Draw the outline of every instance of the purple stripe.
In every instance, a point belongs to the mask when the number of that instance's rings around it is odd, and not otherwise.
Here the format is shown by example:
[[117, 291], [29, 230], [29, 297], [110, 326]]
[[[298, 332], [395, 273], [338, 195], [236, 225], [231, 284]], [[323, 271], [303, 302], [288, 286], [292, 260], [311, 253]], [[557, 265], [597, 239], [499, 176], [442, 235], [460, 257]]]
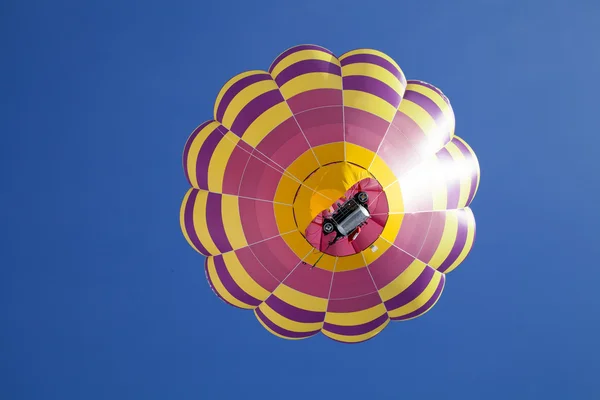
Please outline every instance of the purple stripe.
[[202, 244], [199, 239], [196, 233], [193, 222], [193, 217], [194, 205], [198, 194], [198, 190], [194, 189], [190, 194], [187, 203], [185, 207], [184, 216], [184, 223], [186, 231], [191, 241], [201, 254], [207, 256], [211, 255], [207, 250]]
[[222, 218], [222, 195], [210, 192], [208, 194], [206, 213], [207, 226], [210, 233], [211, 238], [220, 252], [223, 253], [231, 251], [233, 249], [226, 234]]
[[201, 146], [196, 163], [196, 178], [200, 189], [208, 190], [208, 169], [211, 158], [218, 144], [222, 140], [223, 136], [218, 127], [211, 132]]
[[336, 342], [347, 345], [353, 345], [363, 343], [374, 338], [376, 336], [370, 336], [372, 337], [368, 337], [365, 339], [360, 341], [352, 342], [347, 342], [333, 338], [329, 337], [328, 338]]
[[388, 315], [386, 311], [384, 314], [374, 320], [364, 324], [351, 326], [346, 326], [336, 325], [325, 322], [323, 328], [324, 329], [330, 332], [342, 335], [353, 336], [365, 334], [373, 331], [378, 328], [382, 325], [388, 320]]
[[389, 61], [379, 56], [371, 54], [356, 54], [345, 58], [341, 62], [342, 66], [358, 63], [368, 63], [377, 65], [387, 70], [391, 73], [406, 87], [407, 82], [404, 76], [400, 70]]
[[291, 320], [304, 323], [318, 323], [323, 322], [325, 316], [325, 312], [318, 312], [301, 309], [285, 302], [273, 294], [266, 300], [266, 304], [279, 314]]
[[274, 89], [258, 96], [252, 100], [243, 108], [235, 119], [230, 130], [235, 134], [241, 137], [249, 126], [263, 113], [272, 107], [284, 101], [279, 89]]
[[471, 183], [469, 195], [465, 206], [469, 205], [473, 199], [477, 185], [477, 159], [470, 150], [466, 147], [462, 141], [457, 139], [453, 139], [453, 143], [460, 149], [467, 162], [472, 165], [471, 179]]
[[386, 84], [372, 77], [358, 75], [356, 76], [348, 76], [343, 78], [343, 86], [344, 90], [356, 90], [370, 93], [379, 97], [395, 107], [396, 107], [400, 104], [401, 96], [393, 89]]
[[437, 271], [444, 272], [454, 263], [461, 253], [465, 246], [468, 230], [468, 220], [466, 217], [466, 212], [463, 210], [458, 210], [459, 216], [458, 227], [456, 236], [455, 241], [449, 255], [440, 266]]
[[284, 69], [277, 77], [275, 80], [278, 86], [281, 87], [287, 82], [297, 77], [308, 73], [323, 72], [341, 76], [341, 68], [337, 65], [327, 61], [310, 59], [297, 62]]
[[423, 306], [412, 312], [406, 315], [400, 317], [390, 318], [393, 320], [404, 320], [416, 317], [423, 314], [433, 306], [440, 296], [444, 286], [445, 282], [445, 275], [442, 275], [440, 282], [436, 290], [433, 295]]
[[301, 45], [293, 47], [287, 50], [277, 57], [271, 65], [269, 69], [269, 73], [271, 73], [278, 63], [288, 56], [294, 53], [305, 50], [316, 50], [321, 51], [334, 56], [332, 52], [320, 46], [307, 44], [309, 45]]
[[268, 327], [273, 331], [282, 336], [292, 338], [306, 338], [317, 334], [320, 330], [309, 332], [295, 332], [284, 329], [280, 327], [268, 319], [260, 309], [256, 307], [255, 313], [260, 320]]
[[421, 93], [407, 89], [404, 95], [404, 99], [409, 100], [417, 104], [427, 111], [428, 114], [431, 115], [438, 126], [443, 126], [444, 121], [446, 118], [442, 111], [439, 107], [433, 100], [426, 96]]
[[[445, 178], [446, 182], [447, 194], [447, 209], [457, 209], [460, 197], [460, 176], [446, 174]], [[445, 167], [451, 166], [456, 163], [456, 161], [449, 152], [446, 148], [442, 148], [436, 155], [437, 159], [442, 162], [442, 171], [445, 172], [449, 170]]]
[[197, 127], [191, 134], [186, 142], [184, 149], [182, 160], [184, 172], [187, 179], [191, 186], [192, 184], [190, 180], [188, 171], [187, 164], [189, 153], [190, 148], [193, 142], [201, 130], [213, 121], [206, 121]]
[[431, 266], [426, 266], [425, 270], [421, 274], [409, 287], [393, 298], [385, 302], [386, 310], [394, 310], [403, 306], [409, 303], [418, 297], [425, 289], [430, 282], [436, 271]]
[[440, 89], [426, 82], [417, 80], [408, 80], [407, 83], [409, 85], [418, 85], [426, 87], [434, 91], [440, 95], [446, 103], [450, 106], [450, 104], [449, 100], [443, 93]]
[[216, 118], [217, 120], [222, 121], [225, 112], [227, 108], [235, 96], [241, 92], [245, 88], [257, 82], [268, 80], [272, 79], [270, 75], [265, 73], [261, 73], [242, 78], [231, 86], [225, 93], [222, 98], [217, 109]]
[[236, 283], [227, 269], [224, 261], [222, 256], [220, 255], [214, 257], [215, 267], [218, 276], [225, 289], [234, 297], [238, 300], [246, 304], [253, 306], [257, 306], [262, 302], [247, 293], [242, 289]]
[[231, 303], [221, 296], [215, 288], [209, 273], [208, 272], [208, 258], [206, 258], [204, 267], [205, 271], [205, 275], [211, 289], [216, 296], [224, 302], [234, 307], [239, 308], [241, 308]]

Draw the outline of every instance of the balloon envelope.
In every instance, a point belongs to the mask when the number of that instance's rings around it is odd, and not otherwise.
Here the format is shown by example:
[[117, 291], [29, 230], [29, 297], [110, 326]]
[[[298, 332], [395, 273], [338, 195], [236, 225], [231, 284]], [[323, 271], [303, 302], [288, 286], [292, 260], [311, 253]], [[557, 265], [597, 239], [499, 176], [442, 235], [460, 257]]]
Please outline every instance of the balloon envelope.
[[[469, 206], [478, 188], [480, 172], [477, 159], [469, 144], [454, 134], [455, 118], [448, 98], [432, 84], [407, 79], [396, 62], [381, 51], [366, 49], [353, 50], [338, 57], [322, 46], [300, 45], [287, 50], [275, 59], [268, 71], [250, 71], [237, 75], [223, 86], [214, 105], [214, 118], [195, 128], [184, 147], [183, 165], [190, 187], [181, 205], [180, 222], [185, 238], [194, 249], [205, 256], [206, 276], [211, 288], [225, 303], [253, 311], [264, 328], [278, 336], [290, 339], [308, 338], [320, 332], [338, 342], [357, 343], [373, 338], [393, 320], [407, 320], [424, 314], [439, 300], [446, 281], [446, 274], [458, 266], [471, 251], [475, 235], [475, 219]], [[354, 241], [344, 237], [332, 246], [322, 228], [323, 222], [341, 203], [362, 191], [367, 193], [370, 218]]]

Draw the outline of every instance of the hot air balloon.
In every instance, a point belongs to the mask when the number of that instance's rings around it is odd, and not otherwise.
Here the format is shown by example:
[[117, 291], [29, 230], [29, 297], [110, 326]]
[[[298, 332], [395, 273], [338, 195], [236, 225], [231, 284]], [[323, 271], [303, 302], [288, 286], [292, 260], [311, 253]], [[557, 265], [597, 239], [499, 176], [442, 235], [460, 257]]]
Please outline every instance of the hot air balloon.
[[183, 167], [190, 186], [181, 203], [180, 221], [182, 232], [193, 249], [205, 256], [206, 279], [217, 296], [234, 307], [252, 310], [262, 326], [273, 334], [286, 339], [304, 339], [320, 333], [338, 342], [357, 343], [372, 339], [392, 321], [404, 321], [423, 315], [438, 301], [446, 283], [446, 274], [455, 269], [469, 254], [475, 238], [475, 219], [469, 205], [477, 192], [480, 176], [479, 163], [470, 145], [454, 134], [455, 118], [449, 100], [438, 88], [422, 81], [408, 80], [394, 59], [375, 49], [357, 49], [336, 57], [331, 51], [316, 45], [298, 45], [280, 54], [267, 71], [255, 70], [239, 74], [224, 84], [215, 101], [214, 119], [201, 124], [192, 132], [183, 149]]

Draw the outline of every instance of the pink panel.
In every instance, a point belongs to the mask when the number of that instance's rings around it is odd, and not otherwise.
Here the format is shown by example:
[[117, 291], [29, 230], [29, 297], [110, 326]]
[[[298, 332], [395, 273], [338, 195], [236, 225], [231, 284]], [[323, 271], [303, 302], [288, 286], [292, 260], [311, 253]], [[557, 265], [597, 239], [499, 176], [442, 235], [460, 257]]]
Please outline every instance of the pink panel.
[[399, 180], [404, 174], [412, 169], [420, 163], [421, 159], [414, 146], [398, 128], [392, 125], [384, 139], [378, 153], [388, 166], [394, 173]]
[[294, 114], [298, 114], [304, 111], [320, 107], [332, 106], [337, 105], [342, 105], [343, 103], [342, 91], [335, 89], [317, 89], [301, 93], [287, 100], [291, 110]]
[[294, 118], [290, 118], [275, 128], [265, 137], [257, 147], [257, 150], [264, 154], [276, 163], [281, 168], [285, 169], [303, 153], [309, 149], [308, 144]]
[[252, 198], [262, 199], [270, 201], [274, 199], [276, 189], [282, 174], [253, 156], [249, 161], [244, 172], [239, 195]]
[[338, 299], [356, 297], [374, 292], [376, 289], [367, 269], [363, 267], [355, 270], [338, 272], [335, 272], [332, 286], [331, 295], [331, 299]]
[[376, 260], [368, 266], [376, 286], [380, 289], [387, 285], [400, 275], [414, 260], [414, 258], [402, 251], [392, 246], [382, 255]]
[[295, 116], [298, 122], [312, 147], [315, 147], [324, 144], [343, 141], [343, 120], [342, 107], [328, 107], [311, 110]]
[[390, 124], [379, 117], [362, 110], [345, 107], [344, 114], [346, 130], [346, 141], [360, 146], [370, 150], [376, 152]]
[[244, 233], [249, 244], [270, 238], [279, 234], [274, 214], [273, 203], [242, 198], [239, 198], [239, 210]]
[[276, 278], [281, 281], [297, 266], [300, 261], [296, 255], [291, 250], [281, 237], [277, 237], [272, 239], [252, 245], [251, 248], [253, 252], [265, 268]]
[[251, 277], [262, 287], [270, 292], [274, 291], [280, 282], [276, 279], [262, 266], [249, 248], [244, 248], [236, 251], [235, 252], [241, 264]]
[[332, 272], [317, 268], [313, 268], [309, 265], [301, 264], [285, 281], [285, 285], [299, 291], [316, 297], [327, 298], [329, 293], [332, 277]]
[[368, 309], [382, 303], [380, 296], [378, 292], [374, 292], [369, 294], [353, 298], [345, 299], [330, 299], [328, 306], [328, 312], [353, 312]]

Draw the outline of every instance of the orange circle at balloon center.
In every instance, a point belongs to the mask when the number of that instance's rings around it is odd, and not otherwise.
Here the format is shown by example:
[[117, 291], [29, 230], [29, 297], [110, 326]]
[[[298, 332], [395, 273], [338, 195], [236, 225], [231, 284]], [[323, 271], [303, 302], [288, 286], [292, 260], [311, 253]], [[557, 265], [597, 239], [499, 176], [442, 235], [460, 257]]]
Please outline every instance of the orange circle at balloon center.
[[[299, 188], [294, 199], [293, 207], [294, 217], [299, 230], [313, 247], [321, 252], [336, 256], [347, 256], [359, 253], [371, 245], [379, 236], [384, 228], [388, 212], [387, 198], [382, 187], [372, 174], [365, 169], [349, 162], [335, 162], [319, 168], [308, 177]], [[334, 244], [328, 245], [335, 237], [335, 233], [325, 235], [322, 231], [323, 218], [330, 214], [337, 206], [361, 191], [366, 192], [369, 196], [368, 208], [370, 213], [378, 213], [374, 217], [370, 218], [362, 228], [358, 236], [352, 235], [339, 240]]]
[[353, 164], [345, 162], [336, 162], [320, 167], [304, 180], [303, 184], [299, 187], [294, 200], [293, 206], [296, 223], [300, 231], [304, 232], [313, 219], [324, 210], [328, 209], [356, 183], [366, 178], [373, 177], [368, 171]]

